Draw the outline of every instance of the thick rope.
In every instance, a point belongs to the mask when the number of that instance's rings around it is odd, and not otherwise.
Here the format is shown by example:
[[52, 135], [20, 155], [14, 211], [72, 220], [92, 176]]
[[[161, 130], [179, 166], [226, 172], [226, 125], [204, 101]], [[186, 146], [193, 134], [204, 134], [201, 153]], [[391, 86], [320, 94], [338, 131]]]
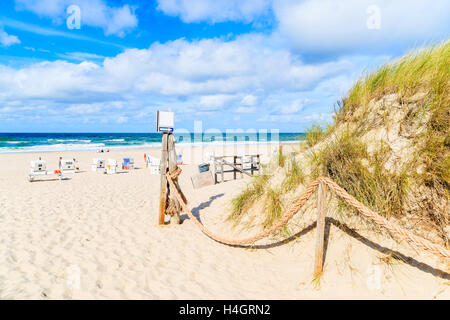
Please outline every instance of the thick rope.
[[274, 225], [270, 228], [252, 237], [238, 240], [226, 238], [216, 235], [209, 230], [203, 225], [199, 221], [192, 213], [174, 185], [171, 175], [167, 172], [166, 176], [171, 188], [175, 191], [175, 195], [184, 210], [201, 231], [214, 240], [224, 244], [236, 246], [254, 243], [274, 233], [286, 225], [289, 220], [299, 211], [315, 191], [320, 183], [324, 183], [340, 197], [355, 208], [365, 216], [373, 221], [377, 224], [387, 229], [393, 234], [397, 235], [400, 239], [405, 240], [415, 246], [422, 249], [427, 250], [436, 255], [450, 259], [450, 251], [441, 246], [433, 243], [412, 233], [397, 225], [390, 222], [381, 216], [367, 208], [367, 207], [350, 195], [332, 180], [324, 177], [320, 177], [311, 183], [300, 196], [286, 214]]
[[439, 255], [450, 259], [450, 250], [447, 249], [428, 240], [418, 236], [395, 224], [389, 221], [385, 218], [374, 212], [357, 200], [331, 179], [323, 177], [316, 179], [324, 183], [340, 197], [355, 208], [362, 214], [377, 224], [383, 227], [403, 240], [407, 241], [416, 247], [427, 250], [437, 255]]

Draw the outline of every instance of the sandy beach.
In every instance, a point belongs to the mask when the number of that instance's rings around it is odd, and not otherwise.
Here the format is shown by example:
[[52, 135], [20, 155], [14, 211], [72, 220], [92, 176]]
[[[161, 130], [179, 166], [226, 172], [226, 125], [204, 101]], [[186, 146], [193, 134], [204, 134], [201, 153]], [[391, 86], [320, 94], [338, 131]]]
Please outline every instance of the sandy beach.
[[[156, 226], [160, 179], [159, 175], [151, 175], [144, 165], [143, 153], [159, 157], [159, 149], [143, 150], [114, 150], [104, 155], [93, 151], [37, 154], [27, 153], [0, 154], [0, 299], [318, 299], [327, 298], [380, 299], [403, 298], [450, 299], [449, 275], [444, 264], [433, 257], [415, 253], [411, 248], [398, 246], [391, 242], [361, 233], [359, 238], [332, 224], [325, 263], [325, 272], [318, 287], [312, 281], [315, 227], [310, 227], [300, 232], [295, 239], [284, 244], [270, 239], [259, 246], [248, 248], [231, 247], [215, 242], [201, 233], [184, 213], [182, 225]], [[250, 178], [231, 180], [197, 190], [192, 189], [190, 177], [198, 171], [195, 159], [189, 159], [188, 164], [183, 165], [180, 183], [192, 210], [208, 228], [225, 235], [232, 233], [225, 219], [229, 211], [230, 200], [243, 189]], [[56, 169], [58, 158], [77, 158], [81, 172], [66, 176], [67, 180], [26, 181], [30, 161], [40, 156], [47, 161], [48, 169]], [[90, 171], [91, 159], [98, 156], [120, 160], [124, 156], [134, 157], [137, 169], [110, 175]], [[396, 265], [383, 264], [382, 246], [395, 249], [414, 260]], [[212, 151], [208, 148], [178, 148], [186, 161], [192, 154], [198, 160], [205, 151]], [[253, 145], [247, 152], [259, 152], [267, 155], [263, 158], [266, 162], [272, 151], [271, 147], [255, 150]], [[234, 147], [229, 147], [224, 151], [232, 154]]]

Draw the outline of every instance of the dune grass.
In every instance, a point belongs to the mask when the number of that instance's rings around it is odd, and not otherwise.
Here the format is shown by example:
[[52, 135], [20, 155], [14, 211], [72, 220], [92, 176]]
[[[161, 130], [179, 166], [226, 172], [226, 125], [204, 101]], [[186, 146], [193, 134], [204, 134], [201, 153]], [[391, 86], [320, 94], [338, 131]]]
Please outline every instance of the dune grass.
[[[408, 190], [408, 178], [407, 171], [403, 170], [399, 173], [392, 173], [384, 169], [386, 159], [384, 156], [388, 150], [386, 145], [380, 145], [377, 151], [370, 156], [367, 151], [367, 146], [356, 137], [349, 132], [345, 132], [341, 135], [331, 140], [327, 145], [311, 154], [311, 164], [313, 172], [313, 178], [320, 176], [325, 176], [329, 177], [360, 201], [379, 213], [386, 217], [393, 215], [401, 215], [403, 206]], [[342, 201], [341, 206], [348, 210], [354, 210]]]
[[284, 208], [282, 200], [282, 189], [274, 189], [269, 187], [266, 191], [265, 206], [265, 218], [263, 224], [263, 228], [268, 228], [272, 226], [278, 219], [282, 217]]
[[306, 176], [302, 169], [297, 162], [294, 156], [290, 160], [290, 164], [289, 169], [286, 174], [286, 176], [282, 183], [282, 189], [284, 192], [288, 192], [294, 189], [300, 184], [304, 183], [306, 178]]
[[317, 124], [313, 124], [306, 132], [305, 140], [308, 147], [312, 147], [315, 145], [324, 138], [325, 134], [324, 130], [321, 126]]
[[231, 213], [226, 220], [233, 221], [235, 225], [240, 222], [243, 215], [252, 205], [257, 199], [265, 193], [266, 187], [270, 177], [271, 176], [267, 174], [262, 174], [264, 175], [255, 176], [251, 182], [243, 192], [236, 197], [232, 199], [231, 204]]
[[283, 146], [281, 145], [279, 145], [278, 153], [277, 154], [277, 158], [278, 166], [283, 168], [285, 164], [286, 158], [286, 157], [283, 153]]
[[387, 94], [394, 93], [398, 93], [403, 97], [410, 97], [419, 92], [429, 92], [433, 97], [433, 102], [438, 108], [445, 107], [445, 102], [448, 102], [449, 69], [450, 53], [450, 41], [424, 49], [418, 49], [405, 56], [397, 61], [391, 62], [386, 64], [375, 71], [367, 73], [360, 78], [350, 90], [348, 95], [342, 102], [340, 110], [336, 115], [336, 123], [351, 120], [356, 109], [366, 106], [371, 99], [378, 99]]
[[[265, 227], [272, 225], [282, 214], [283, 204], [281, 200], [283, 192], [288, 192], [306, 181], [322, 175], [330, 177], [361, 202], [386, 217], [403, 215], [411, 186], [423, 185], [433, 190], [439, 198], [450, 199], [450, 98], [449, 90], [450, 74], [450, 41], [429, 48], [416, 50], [396, 61], [385, 64], [373, 72], [365, 73], [350, 90], [347, 97], [336, 103], [334, 122], [326, 128], [314, 124], [306, 133], [305, 144], [311, 157], [311, 177], [306, 177], [297, 163], [292, 163], [279, 189], [268, 188], [268, 179], [253, 183], [240, 195], [232, 201], [233, 211], [229, 218], [234, 221], [245, 213], [257, 198], [264, 198], [265, 210]], [[401, 122], [414, 121], [414, 117], [426, 119], [425, 128], [412, 138], [417, 151], [412, 159], [394, 171], [386, 170], [386, 160], [391, 152], [388, 145], [380, 144], [369, 154], [367, 145], [361, 141], [361, 135], [378, 126], [390, 126], [384, 120], [386, 113], [367, 119], [368, 104], [372, 99], [378, 100], [389, 94], [399, 94], [401, 104], [418, 93], [424, 94], [416, 111]], [[447, 209], [434, 208], [432, 199], [428, 212], [419, 214], [428, 215], [440, 226], [441, 232], [446, 240], [444, 228], [450, 221]], [[274, 164], [284, 168], [286, 159], [281, 146]], [[311, 148], [324, 140], [328, 141], [316, 151]], [[348, 212], [353, 212], [344, 202], [339, 205]], [[422, 172], [416, 171], [417, 167], [423, 167]], [[336, 130], [344, 127], [349, 130]]]
[[[330, 177], [362, 202], [385, 216], [401, 215], [409, 191], [408, 186], [427, 186], [432, 194], [427, 209], [417, 213], [435, 224], [447, 244], [449, 239], [444, 230], [450, 221], [447, 209], [438, 206], [435, 197], [450, 200], [450, 96], [449, 92], [450, 80], [450, 41], [424, 49], [417, 50], [396, 61], [386, 64], [377, 70], [362, 76], [350, 90], [348, 96], [338, 103], [334, 123], [330, 126], [335, 128], [341, 125], [354, 124], [353, 131], [344, 133], [311, 157], [315, 176], [322, 174]], [[423, 94], [414, 111], [402, 120], [403, 124], [416, 121], [415, 117], [426, 119], [425, 129], [412, 138], [417, 151], [412, 160], [405, 164], [394, 173], [389, 172], [384, 168], [386, 155], [392, 152], [381, 146], [370, 158], [367, 152], [367, 148], [359, 141], [359, 137], [377, 126], [389, 127], [389, 123], [383, 122], [383, 116], [367, 118], [366, 109], [372, 99], [378, 100], [391, 93], [399, 94], [401, 103], [419, 93]], [[324, 140], [326, 136], [313, 127], [310, 133], [315, 144]], [[419, 172], [415, 169], [420, 167], [424, 169]]]

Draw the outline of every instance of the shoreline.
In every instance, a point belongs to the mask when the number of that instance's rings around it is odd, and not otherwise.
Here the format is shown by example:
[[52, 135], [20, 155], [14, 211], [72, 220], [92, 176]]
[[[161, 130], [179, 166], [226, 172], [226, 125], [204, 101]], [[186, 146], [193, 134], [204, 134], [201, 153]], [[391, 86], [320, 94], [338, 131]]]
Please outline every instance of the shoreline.
[[[95, 152], [101, 154], [103, 153], [96, 151], [98, 150], [123, 151], [130, 150], [137, 150], [135, 151], [151, 149], [156, 150], [161, 147], [161, 143], [157, 142], [158, 143], [132, 146], [133, 145], [111, 146], [99, 146], [83, 149], [75, 149], [47, 150], [43, 149], [31, 150], [26, 150], [22, 149], [18, 150], [0, 150], [0, 155], [7, 154], [20, 154], [55, 153], [80, 152]], [[224, 148], [242, 146], [265, 146], [292, 145], [304, 143], [304, 140], [297, 140], [295, 141], [260, 142], [247, 142], [243, 143], [237, 142], [212, 142], [176, 143], [176, 147], [181, 149], [194, 148]], [[44, 147], [53, 145], [41, 145]], [[24, 147], [28, 149], [32, 147]]]

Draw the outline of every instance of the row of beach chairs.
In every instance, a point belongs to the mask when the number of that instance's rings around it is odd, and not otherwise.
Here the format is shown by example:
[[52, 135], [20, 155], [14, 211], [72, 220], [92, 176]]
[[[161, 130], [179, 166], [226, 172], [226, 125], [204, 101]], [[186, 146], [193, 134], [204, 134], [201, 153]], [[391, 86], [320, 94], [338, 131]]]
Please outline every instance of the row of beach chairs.
[[[58, 169], [52, 171], [47, 170], [46, 161], [39, 158], [40, 159], [31, 161], [31, 166], [28, 178], [30, 182], [45, 176], [53, 176], [61, 180], [63, 179], [63, 175], [75, 173], [79, 171], [76, 159], [66, 159], [60, 158]], [[119, 166], [116, 159], [93, 158], [93, 161], [91, 165], [91, 171], [100, 172], [107, 174], [116, 174]], [[145, 167], [148, 168], [151, 174], [160, 175], [160, 159], [144, 154]], [[121, 166], [122, 170], [133, 170], [135, 167], [134, 159], [129, 157], [124, 157]], [[178, 155], [178, 164], [183, 164], [181, 155]]]
[[[31, 182], [39, 178], [46, 176], [54, 176], [60, 180], [63, 180], [63, 175], [68, 174], [72, 174], [78, 172], [79, 170], [76, 159], [66, 159], [60, 158], [59, 161], [58, 169], [54, 170], [47, 170], [46, 161], [39, 158], [40, 159], [31, 161], [30, 166], [30, 171], [27, 179]], [[113, 174], [117, 173], [118, 163], [117, 165], [117, 160], [113, 159], [94, 158], [91, 167], [91, 171], [99, 171], [108, 174]], [[134, 158], [123, 158], [122, 166], [122, 170], [134, 170]]]

